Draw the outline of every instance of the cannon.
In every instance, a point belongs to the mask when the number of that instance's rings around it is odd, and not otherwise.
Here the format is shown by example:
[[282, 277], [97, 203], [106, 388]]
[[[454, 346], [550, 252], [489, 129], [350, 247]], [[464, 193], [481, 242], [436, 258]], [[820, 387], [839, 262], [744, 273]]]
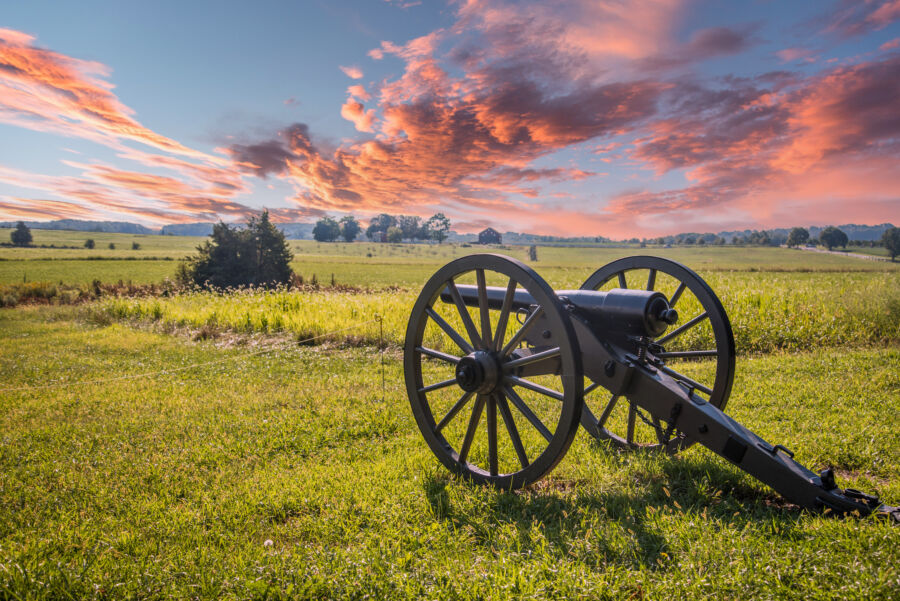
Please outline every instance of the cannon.
[[564, 457], [580, 425], [593, 437], [618, 448], [675, 453], [697, 442], [768, 485], [791, 502], [811, 510], [882, 515], [900, 523], [900, 508], [882, 504], [876, 496], [838, 486], [831, 468], [816, 473], [797, 462], [786, 445], [769, 443], [725, 414], [735, 372], [735, 342], [728, 316], [712, 288], [689, 267], [660, 257], [638, 256], [619, 259], [597, 270], [577, 290], [553, 290], [532, 268], [513, 258], [492, 254], [477, 254], [456, 259], [438, 270], [426, 283], [413, 308], [406, 332], [404, 351], [405, 382], [414, 418], [428, 446], [445, 467], [475, 481], [511, 491], [528, 485], [545, 476]]

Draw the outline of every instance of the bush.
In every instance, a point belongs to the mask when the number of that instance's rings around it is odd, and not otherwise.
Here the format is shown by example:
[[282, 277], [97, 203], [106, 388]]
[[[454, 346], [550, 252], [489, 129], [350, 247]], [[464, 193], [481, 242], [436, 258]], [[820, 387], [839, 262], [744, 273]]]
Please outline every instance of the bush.
[[140, 244], [138, 243], [139, 242], [133, 241], [131, 246], [132, 250], [140, 250]]
[[95, 241], [92, 239], [87, 239], [84, 244], [84, 247], [88, 249], [94, 249], [95, 247]]
[[33, 238], [30, 229], [22, 221], [18, 221], [15, 228], [11, 233], [11, 241], [14, 246], [27, 246], [31, 244]]
[[260, 217], [251, 217], [245, 228], [233, 228], [222, 222], [214, 226], [211, 238], [198, 247], [199, 254], [179, 266], [177, 277], [180, 282], [215, 288], [250, 286], [262, 286], [266, 287], [289, 284], [293, 273], [289, 265], [293, 257], [283, 234], [270, 221], [268, 211], [264, 211]]

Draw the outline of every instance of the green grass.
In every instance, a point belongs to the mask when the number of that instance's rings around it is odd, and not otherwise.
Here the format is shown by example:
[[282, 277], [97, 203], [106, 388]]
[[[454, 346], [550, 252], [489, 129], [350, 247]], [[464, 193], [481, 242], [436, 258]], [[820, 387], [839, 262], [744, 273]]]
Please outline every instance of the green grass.
[[[720, 297], [734, 329], [739, 352], [769, 352], [777, 349], [808, 350], [825, 346], [855, 346], [900, 342], [900, 279], [888, 273], [819, 273], [709, 272], [706, 280]], [[208, 326], [242, 332], [285, 333], [301, 338], [316, 336], [374, 319], [376, 315], [384, 315], [384, 334], [389, 342], [401, 345], [409, 316], [419, 290], [409, 290], [354, 293], [327, 291], [244, 291], [236, 294], [194, 293], [162, 298], [110, 298], [97, 305], [97, 310], [115, 319], [149, 320], [165, 324], [197, 328]], [[380, 335], [379, 324], [369, 323], [357, 329], [339, 333], [326, 339], [376, 342]], [[685, 336], [686, 348], [709, 348], [711, 330], [702, 325]], [[554, 272], [561, 279], [549, 281], [558, 289], [577, 286], [586, 275], [574, 269]], [[684, 321], [702, 312], [694, 297], [688, 293], [678, 306]], [[674, 283], [667, 289], [661, 275], [656, 289], [672, 294]], [[444, 311], [445, 319], [454, 320], [454, 311]]]
[[[0, 598], [361, 598], [520, 599], [524, 598], [795, 599], [897, 598], [900, 528], [872, 519], [839, 519], [807, 514], [780, 502], [767, 488], [697, 446], [674, 458], [613, 452], [580, 433], [566, 458], [547, 480], [516, 495], [477, 487], [447, 476], [424, 444], [408, 409], [399, 357], [387, 356], [385, 400], [381, 400], [378, 352], [366, 347], [325, 351], [306, 347], [250, 355], [251, 347], [224, 348], [112, 324], [98, 328], [79, 321], [75, 308], [0, 309], [0, 371], [4, 387], [69, 383], [62, 387], [0, 393]], [[887, 501], [900, 501], [900, 350], [895, 347], [740, 359], [729, 413], [767, 439], [788, 446], [809, 466], [836, 465], [844, 485], [880, 492]], [[183, 368], [198, 362], [216, 362], [192, 369], [86, 385], [74, 382]]]
[[[79, 247], [70, 249], [0, 247], [0, 284], [26, 281], [46, 281], [70, 284], [88, 283], [96, 279], [105, 282], [157, 283], [175, 276], [176, 261], [193, 253], [204, 238], [165, 236], [145, 236], [84, 232], [33, 230], [35, 244], [53, 244]], [[640, 248], [633, 246], [620, 248], [600, 247], [539, 247], [535, 268], [549, 280], [566, 281], [568, 286], [577, 286], [594, 270], [615, 259], [636, 254], [664, 256], [684, 263], [699, 271], [845, 272], [849, 271], [896, 272], [900, 264], [860, 260], [835, 255], [777, 248], [746, 247]], [[330, 282], [332, 275], [338, 283], [372, 287], [397, 286], [418, 288], [438, 268], [453, 258], [479, 252], [495, 252], [526, 260], [526, 246], [487, 247], [454, 245], [348, 243], [324, 243], [291, 240], [289, 244], [296, 255], [292, 268], [307, 280], [315, 276], [319, 282]], [[95, 238], [96, 249], [83, 249], [86, 238]], [[141, 244], [140, 250], [131, 250], [132, 240]], [[115, 251], [107, 248], [111, 241], [116, 245]], [[0, 230], [2, 240], [9, 230]]]

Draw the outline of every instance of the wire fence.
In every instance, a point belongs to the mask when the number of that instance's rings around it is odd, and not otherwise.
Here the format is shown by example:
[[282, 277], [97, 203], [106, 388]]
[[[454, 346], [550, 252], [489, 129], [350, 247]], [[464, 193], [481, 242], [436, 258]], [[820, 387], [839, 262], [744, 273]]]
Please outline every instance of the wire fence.
[[304, 339], [281, 345], [269, 347], [251, 352], [233, 355], [209, 361], [195, 363], [190, 365], [146, 372], [88, 380], [66, 381], [60, 381], [43, 384], [4, 388], [0, 389], [0, 393], [23, 392], [56, 388], [63, 388], [146, 378], [189, 371], [198, 368], [235, 361], [274, 352], [295, 349], [301, 345], [309, 343], [341, 333], [361, 328], [374, 323], [379, 323], [379, 339], [382, 397], [383, 402], [385, 387], [385, 372], [383, 319], [382, 315], [377, 315], [372, 319]]

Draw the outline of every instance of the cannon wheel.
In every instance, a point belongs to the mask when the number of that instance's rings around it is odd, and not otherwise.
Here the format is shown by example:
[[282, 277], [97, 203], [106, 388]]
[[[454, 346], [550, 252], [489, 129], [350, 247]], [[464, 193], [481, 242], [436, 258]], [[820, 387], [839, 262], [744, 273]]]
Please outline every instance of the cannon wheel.
[[[584, 376], [571, 321], [551, 287], [530, 268], [515, 259], [483, 253], [459, 258], [440, 269], [426, 284], [414, 306], [407, 329], [404, 351], [404, 368], [408, 395], [416, 422], [431, 450], [447, 468], [481, 483], [488, 483], [503, 489], [516, 489], [539, 480], [563, 458], [576, 434], [582, 409]], [[539, 376], [541, 383], [512, 376], [511, 353], [519, 347], [527, 332], [537, 324], [547, 345], [540, 347], [541, 357], [515, 360], [520, 367], [526, 362], [553, 361], [555, 375]], [[474, 360], [493, 362], [491, 382], [497, 382], [489, 391], [471, 391], [472, 385], [460, 371]], [[478, 287], [479, 307], [470, 309], [463, 304], [455, 284], [471, 281]], [[494, 310], [487, 305], [486, 283], [500, 284], [506, 289], [503, 306]], [[510, 310], [516, 289], [528, 291], [537, 304], [519, 314]], [[454, 295], [455, 302], [442, 302], [439, 295], [445, 290]]]
[[[649, 353], [661, 370], [680, 381], [717, 407], [724, 410], [732, 387], [735, 367], [735, 343], [730, 323], [722, 304], [707, 283], [693, 271], [680, 263], [659, 257], [635, 256], [617, 260], [599, 269], [580, 287], [587, 290], [598, 290], [605, 287], [639, 287], [646, 290], [655, 290], [659, 273], [669, 276], [670, 287], [675, 288], [667, 296], [670, 304], [677, 310], [686, 303], [684, 299], [692, 295], [700, 306], [696, 314], [681, 314], [677, 323], [663, 335], [652, 341], [665, 349]], [[664, 422], [668, 416], [648, 416], [628, 398], [626, 425], [611, 426], [608, 419], [622, 399], [615, 396], [610, 398], [593, 391], [598, 387], [588, 385], [581, 421], [584, 428], [595, 438], [609, 441], [620, 448], [659, 450], [674, 453], [691, 445], [694, 441], [681, 432], [675, 431], [669, 440], [665, 436], [667, 428]], [[713, 343], [707, 348], [666, 352], [665, 346], [693, 328], [701, 326], [711, 328]], [[675, 370], [667, 361], [715, 361], [715, 374], [712, 381], [699, 382]], [[601, 409], [599, 419], [591, 409], [592, 404]], [[640, 442], [654, 439], [658, 442]], [[646, 429], [642, 437], [640, 428]]]

